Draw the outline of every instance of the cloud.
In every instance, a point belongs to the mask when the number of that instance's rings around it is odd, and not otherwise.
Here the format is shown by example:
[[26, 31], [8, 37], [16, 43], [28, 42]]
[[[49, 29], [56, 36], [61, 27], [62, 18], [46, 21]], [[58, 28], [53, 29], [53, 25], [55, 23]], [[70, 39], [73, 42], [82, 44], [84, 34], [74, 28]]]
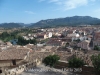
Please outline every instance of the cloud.
[[32, 14], [36, 14], [34, 12], [30, 11], [25, 11], [25, 13]]
[[59, 0], [49, 0], [49, 3], [54, 3], [60, 5], [63, 3]]
[[51, 3], [53, 3], [60, 6], [61, 8], [62, 9], [66, 11], [67, 10], [74, 9], [81, 6], [85, 6], [89, 4], [89, 2], [95, 2], [97, 0], [38, 0], [41, 2], [45, 1]]
[[80, 6], [83, 6], [88, 4], [88, 0], [69, 0], [65, 2], [64, 5], [65, 9], [63, 10], [67, 10], [76, 8]]

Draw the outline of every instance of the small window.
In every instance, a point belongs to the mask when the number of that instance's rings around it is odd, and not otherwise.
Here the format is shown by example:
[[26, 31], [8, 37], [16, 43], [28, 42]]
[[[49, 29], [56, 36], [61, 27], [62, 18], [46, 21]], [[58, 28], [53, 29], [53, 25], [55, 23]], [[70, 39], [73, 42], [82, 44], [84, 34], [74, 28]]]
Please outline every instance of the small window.
[[2, 73], [2, 70], [0, 70], [0, 73]]
[[16, 65], [16, 60], [12, 60], [13, 65]]

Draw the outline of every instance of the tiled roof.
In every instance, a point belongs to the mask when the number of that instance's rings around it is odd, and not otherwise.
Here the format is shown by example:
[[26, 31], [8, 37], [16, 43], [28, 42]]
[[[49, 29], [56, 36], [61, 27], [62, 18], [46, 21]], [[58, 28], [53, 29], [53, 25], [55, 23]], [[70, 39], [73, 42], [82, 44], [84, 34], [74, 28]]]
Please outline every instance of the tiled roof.
[[100, 39], [100, 32], [96, 32], [94, 36], [94, 40]]
[[24, 57], [28, 54], [26, 53], [30, 51], [27, 49], [14, 49], [16, 50], [12, 49], [11, 50], [7, 50], [0, 52], [0, 60], [9, 60], [20, 59], [24, 59]]
[[63, 42], [55, 39], [51, 39], [45, 44], [48, 44], [55, 45], [53, 44], [57, 45], [61, 45], [62, 43]]

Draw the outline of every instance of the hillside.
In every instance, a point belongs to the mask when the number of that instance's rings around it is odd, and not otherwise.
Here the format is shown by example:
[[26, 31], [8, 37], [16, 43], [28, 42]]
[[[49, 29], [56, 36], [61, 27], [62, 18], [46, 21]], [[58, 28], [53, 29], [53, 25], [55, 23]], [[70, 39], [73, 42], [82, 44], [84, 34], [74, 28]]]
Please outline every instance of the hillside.
[[5, 28], [16, 28], [23, 27], [23, 26], [17, 23], [2, 23], [1, 25], [0, 23], [0, 27]]
[[91, 17], [89, 16], [74, 16], [72, 17], [60, 18], [52, 19], [42, 20], [38, 22], [33, 25], [29, 26], [32, 27], [47, 27], [50, 26], [48, 27], [62, 26], [70, 26], [83, 25], [99, 25], [100, 23], [100, 19]]

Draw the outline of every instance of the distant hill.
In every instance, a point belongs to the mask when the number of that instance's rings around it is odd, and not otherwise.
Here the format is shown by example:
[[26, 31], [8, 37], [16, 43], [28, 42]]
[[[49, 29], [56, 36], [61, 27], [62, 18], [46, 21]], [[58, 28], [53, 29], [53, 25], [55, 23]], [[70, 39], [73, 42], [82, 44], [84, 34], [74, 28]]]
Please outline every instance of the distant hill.
[[38, 22], [33, 24], [34, 25], [28, 26], [31, 27], [47, 27], [50, 26], [48, 27], [62, 26], [71, 26], [84, 25], [100, 25], [100, 19], [91, 17], [89, 16], [74, 16], [72, 17], [60, 18], [52, 19], [42, 20]]
[[17, 23], [20, 25], [24, 27], [27, 27], [33, 25], [34, 23], [25, 24], [23, 23]]
[[0, 23], [0, 27], [5, 28], [18, 28], [23, 27], [23, 26], [17, 23], [2, 23], [1, 25]]
[[21, 23], [2, 23], [1, 25], [0, 23], [0, 27], [5, 28], [19, 28], [24, 27], [28, 27], [34, 24], [34, 23], [27, 24]]
[[4, 23], [0, 24], [0, 27], [5, 28], [15, 28], [28, 27], [32, 27], [30, 28], [35, 27], [50, 27], [63, 26], [72, 26], [85, 25], [100, 25], [100, 19], [88, 16], [74, 16], [72, 17], [60, 18], [52, 19], [42, 20], [36, 23], [25, 24], [23, 23]]

